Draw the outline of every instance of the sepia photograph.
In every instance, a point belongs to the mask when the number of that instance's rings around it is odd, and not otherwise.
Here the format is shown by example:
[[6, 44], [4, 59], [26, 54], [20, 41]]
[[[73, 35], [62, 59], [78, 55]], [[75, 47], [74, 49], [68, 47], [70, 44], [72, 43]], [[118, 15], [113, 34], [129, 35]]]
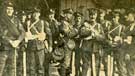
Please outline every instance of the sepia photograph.
[[0, 0], [0, 76], [135, 76], [135, 16], [135, 0]]

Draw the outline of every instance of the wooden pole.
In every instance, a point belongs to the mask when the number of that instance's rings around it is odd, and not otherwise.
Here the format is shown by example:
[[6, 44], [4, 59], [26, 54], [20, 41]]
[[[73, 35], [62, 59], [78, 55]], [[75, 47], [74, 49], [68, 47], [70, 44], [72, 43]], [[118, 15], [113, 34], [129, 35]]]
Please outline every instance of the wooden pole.
[[23, 76], [26, 76], [27, 72], [26, 71], [26, 53], [27, 52], [23, 51]]
[[114, 59], [114, 58], [115, 57], [111, 56], [111, 65], [110, 69], [111, 67], [110, 72], [110, 76], [113, 76], [113, 67], [114, 63], [113, 65], [114, 61], [113, 63]]
[[16, 73], [17, 73], [17, 69], [16, 65], [17, 59], [16, 61], [17, 57], [17, 51], [15, 47], [14, 54], [14, 75], [17, 76]]
[[111, 58], [109, 54], [108, 56], [107, 59], [108, 57], [107, 64], [107, 76], [110, 76], [110, 70], [111, 62]]
[[95, 58], [95, 54], [93, 52], [92, 57], [92, 64], [93, 76], [96, 76], [96, 69]]

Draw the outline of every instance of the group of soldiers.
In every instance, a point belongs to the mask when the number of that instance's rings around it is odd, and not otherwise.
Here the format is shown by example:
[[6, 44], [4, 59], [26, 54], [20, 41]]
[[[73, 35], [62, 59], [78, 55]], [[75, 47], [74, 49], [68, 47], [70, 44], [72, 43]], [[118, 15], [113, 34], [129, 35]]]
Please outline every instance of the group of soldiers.
[[[15, 13], [14, 6], [11, 2], [4, 2], [1, 9], [0, 16], [0, 76], [56, 76], [49, 71], [50, 67], [56, 67], [58, 72], [60, 76], [69, 76], [72, 72], [72, 62], [74, 62], [75, 68], [75, 76], [88, 76], [88, 70], [91, 69], [91, 76], [100, 76], [100, 70], [104, 70], [106, 76], [114, 76], [114, 73], [118, 73], [121, 76], [135, 76], [135, 51], [134, 53], [135, 46], [135, 42], [134, 38], [135, 34], [135, 9], [128, 9], [124, 11], [119, 9], [111, 9], [95, 8], [91, 8], [87, 10], [89, 14], [88, 15], [89, 19], [84, 21], [84, 15], [80, 12], [73, 12], [72, 8], [62, 10], [62, 13], [59, 19], [55, 18], [55, 9], [48, 9], [46, 12], [46, 16], [42, 20], [41, 16], [40, 9], [34, 8], [29, 12], [23, 11], [21, 15], [18, 15]], [[72, 55], [75, 53], [75, 56]]]

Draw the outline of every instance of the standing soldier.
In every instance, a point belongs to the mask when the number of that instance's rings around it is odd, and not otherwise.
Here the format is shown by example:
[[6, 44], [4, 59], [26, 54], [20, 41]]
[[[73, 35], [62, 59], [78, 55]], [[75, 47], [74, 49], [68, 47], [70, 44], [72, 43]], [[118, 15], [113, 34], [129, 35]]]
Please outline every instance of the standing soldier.
[[75, 46], [75, 42], [73, 40], [74, 35], [75, 37], [76, 32], [73, 28], [72, 21], [73, 14], [73, 10], [69, 8], [70, 9], [67, 9], [63, 10], [64, 15], [64, 19], [62, 21], [61, 19], [61, 24], [60, 29], [61, 35], [60, 35], [62, 39], [64, 44], [65, 56], [63, 62], [61, 63], [60, 74], [62, 76], [69, 76], [71, 72], [71, 65], [72, 51], [73, 50]]
[[48, 34], [48, 52], [45, 53], [45, 67], [44, 65], [45, 69], [46, 76], [49, 76], [49, 65], [51, 61], [52, 57], [51, 59], [51, 54], [53, 50], [54, 52], [54, 48], [55, 49], [58, 42], [59, 32], [59, 23], [55, 18], [55, 10], [51, 9], [47, 10], [45, 22], [45, 26], [49, 28], [50, 29], [45, 28], [48, 33], [47, 36]]
[[[109, 61], [111, 60], [107, 61], [107, 58], [109, 58], [108, 54], [109, 56], [110, 54], [111, 53], [109, 49], [110, 49], [110, 45], [109, 47], [108, 42], [109, 41], [104, 41], [103, 49], [100, 54], [100, 63], [103, 63], [104, 67], [105, 74], [106, 76], [110, 75], [109, 73], [106, 73], [111, 71], [107, 68], [108, 66], [111, 70], [111, 68], [109, 64], [107, 64], [107, 62], [111, 62]], [[111, 22], [105, 19], [106, 11], [105, 10], [101, 8], [100, 10], [99, 8], [99, 15], [98, 13], [99, 17], [98, 15], [98, 21], [101, 25], [102, 26], [105, 33], [105, 36], [106, 40], [108, 40], [108, 33], [110, 30], [111, 24], [112, 26]], [[103, 68], [101, 65], [100, 68]], [[108, 75], [107, 75], [107, 74], [108, 74]]]
[[[112, 25], [108, 34], [109, 34], [109, 41], [110, 39], [109, 43], [111, 46], [111, 50], [113, 54], [114, 59], [114, 63], [116, 63], [113, 65], [117, 64], [118, 70], [120, 75], [123, 76], [126, 74], [125, 65], [124, 67], [125, 64], [123, 60], [124, 60], [123, 54], [124, 52], [123, 53], [121, 49], [120, 51], [122, 43], [122, 39], [124, 32], [123, 31], [125, 27], [123, 26], [125, 25], [123, 25], [119, 22], [120, 18], [120, 13], [119, 12], [114, 10], [112, 13]], [[116, 68], [114, 65], [114, 70], [116, 70]]]
[[[13, 15], [14, 11], [14, 8], [12, 3], [10, 2], [5, 2], [3, 6], [4, 10], [3, 8], [3, 11], [0, 16], [1, 20], [0, 18], [0, 26], [1, 28], [0, 33], [1, 31], [0, 36], [0, 40], [1, 38], [0, 44], [1, 42], [0, 51], [1, 49], [0, 53], [1, 51], [0, 56], [0, 76], [1, 76], [3, 75], [3, 71], [5, 66], [9, 66], [6, 68], [10, 69], [8, 70], [7, 71], [8, 76], [16, 76], [16, 57], [17, 51], [15, 50], [19, 49], [19, 45], [20, 43], [24, 38], [24, 31], [23, 27], [18, 19], [19, 18], [15, 18], [17, 17]], [[6, 63], [7, 61], [7, 65], [5, 65]], [[8, 58], [8, 62], [7, 60]]]
[[36, 8], [34, 8], [34, 13], [33, 11], [32, 18], [33, 18], [31, 22], [33, 23], [31, 23], [27, 22], [27, 26], [26, 39], [25, 37], [26, 41], [28, 41], [27, 47], [28, 61], [27, 61], [29, 65], [29, 76], [36, 76], [37, 73], [37, 76], [44, 76], [44, 67], [43, 69], [44, 57], [45, 47], [44, 42], [46, 38], [46, 35], [44, 31], [44, 21], [39, 18], [40, 16], [40, 9]]
[[89, 21], [84, 22], [84, 25], [81, 29], [81, 37], [83, 38], [82, 47], [81, 46], [83, 53], [82, 60], [83, 60], [82, 75], [83, 76], [87, 76], [87, 73], [90, 66], [91, 64], [91, 68], [92, 72], [91, 74], [94, 76], [98, 76], [99, 74], [99, 64], [100, 66], [99, 59], [99, 53], [102, 49], [101, 43], [104, 38], [104, 34], [103, 29], [100, 24], [96, 22], [97, 14], [97, 9], [92, 8], [90, 9], [89, 10]]
[[125, 41], [124, 39], [125, 44], [122, 49], [125, 53], [124, 57], [125, 55], [125, 59], [127, 74], [124, 76], [134, 76], [135, 74], [135, 68], [134, 70], [135, 64], [135, 51], [134, 53], [135, 49], [135, 40], [134, 42], [135, 33], [134, 35], [135, 29], [135, 21], [134, 17], [135, 19], [134, 15], [134, 11], [130, 9], [131, 10], [128, 10], [125, 17], [126, 19], [126, 27], [124, 33], [125, 31]]
[[55, 18], [55, 10], [51, 9], [50, 8], [47, 12], [47, 18], [45, 20], [45, 25], [49, 27], [52, 35], [52, 40], [49, 42], [51, 43], [49, 49], [51, 53], [52, 49], [53, 51], [56, 46], [58, 42], [57, 42], [59, 34], [59, 23]]
[[74, 14], [74, 18], [75, 22], [74, 27], [73, 25], [74, 28], [77, 32], [76, 37], [74, 39], [76, 44], [75, 51], [75, 76], [80, 76], [81, 74], [80, 68], [81, 64], [80, 65], [81, 59], [81, 51], [80, 46], [81, 40], [79, 34], [80, 30], [82, 26], [82, 20], [83, 14], [79, 12], [75, 12]]
[[[17, 59], [17, 75], [22, 76], [24, 74], [24, 70], [26, 70], [26, 61], [23, 61], [23, 60], [26, 60], [26, 55], [24, 55], [26, 48], [25, 40], [22, 41], [21, 44], [20, 44], [21, 46], [20, 46], [20, 50], [18, 51], [18, 59]], [[23, 10], [19, 16], [20, 17], [20, 21], [25, 31], [26, 31], [26, 18], [27, 18], [26, 13]], [[24, 58], [25, 58], [25, 59]], [[25, 62], [25, 63], [24, 63]], [[24, 65], [25, 64], [25, 65]]]

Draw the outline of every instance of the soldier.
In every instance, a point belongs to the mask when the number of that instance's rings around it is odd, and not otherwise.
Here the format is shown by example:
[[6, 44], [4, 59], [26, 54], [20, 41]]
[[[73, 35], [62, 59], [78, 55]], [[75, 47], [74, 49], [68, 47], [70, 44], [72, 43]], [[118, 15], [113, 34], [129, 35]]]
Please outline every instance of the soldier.
[[90, 9], [89, 10], [89, 21], [85, 21], [84, 24], [84, 25], [81, 29], [81, 38], [83, 39], [82, 44], [82, 48], [81, 46], [83, 53], [82, 59], [83, 61], [82, 72], [82, 76], [87, 76], [87, 73], [90, 66], [92, 71], [91, 74], [94, 76], [98, 76], [99, 74], [99, 63], [100, 65], [99, 60], [99, 53], [102, 49], [102, 43], [101, 43], [104, 38], [104, 34], [103, 29], [100, 24], [96, 22], [97, 14], [97, 9], [92, 8]]
[[134, 70], [135, 63], [135, 59], [134, 61], [135, 57], [134, 50], [135, 50], [134, 39], [135, 33], [134, 35], [135, 29], [134, 12], [133, 10], [129, 9], [126, 14], [125, 19], [126, 19], [125, 24], [126, 22], [126, 27], [124, 33], [125, 31], [125, 39], [124, 40], [125, 44], [122, 49], [125, 53], [124, 57], [125, 55], [125, 59], [127, 74], [124, 76], [134, 76], [135, 74], [135, 68]]
[[[106, 11], [104, 9], [101, 8], [101, 9], [99, 9], [99, 14], [98, 14], [99, 16], [98, 16], [98, 22], [100, 23], [103, 28], [103, 29], [105, 33], [105, 36], [107, 38], [106, 40], [108, 40], [108, 33], [112, 24], [111, 24], [111, 22], [105, 19], [105, 16], [106, 16]], [[111, 75], [109, 73], [107, 73], [107, 71], [109, 72], [109, 69], [107, 67], [109, 67], [110, 68], [109, 65], [107, 66], [107, 57], [108, 57], [108, 55], [110, 55], [110, 51], [109, 50], [110, 49], [110, 46], [108, 45], [108, 41], [104, 41], [103, 50], [101, 51], [101, 53], [100, 53], [100, 63], [103, 63], [104, 66], [104, 71], [105, 71], [106, 76], [109, 76], [107, 74]], [[103, 68], [103, 67], [100, 66], [100, 68]], [[108, 61], [109, 62], [109, 61]], [[108, 70], [107, 70], [108, 69]]]
[[45, 62], [45, 67], [44, 65], [45, 69], [46, 76], [50, 75], [49, 74], [49, 65], [52, 60], [52, 64], [55, 59], [55, 57], [53, 57], [52, 59], [51, 54], [56, 48], [58, 44], [59, 32], [59, 23], [55, 18], [55, 10], [54, 9], [50, 9], [48, 10], [47, 10], [45, 22], [45, 26], [49, 28], [50, 29], [45, 29], [48, 30], [48, 39], [49, 37], [48, 44], [49, 42], [48, 46], [49, 44], [48, 48], [48, 52], [46, 52], [46, 53], [45, 57], [46, 55]]
[[[5, 2], [3, 5], [3, 9], [4, 7], [3, 11], [0, 16], [1, 20], [0, 18], [0, 26], [1, 28], [0, 33], [1, 31], [0, 36], [1, 41], [0, 42], [1, 44], [0, 49], [1, 47], [0, 51], [1, 49], [0, 53], [1, 51], [0, 56], [0, 76], [4, 75], [3, 74], [4, 67], [7, 66], [8, 71], [7, 69], [6, 71], [7, 75], [10, 76], [16, 76], [16, 61], [17, 49], [19, 49], [19, 45], [22, 41], [24, 38], [24, 30], [22, 25], [21, 24], [21, 23], [18, 18], [15, 17], [13, 13], [14, 13], [14, 7], [12, 3], [10, 2]], [[7, 65], [6, 63], [7, 61]]]
[[119, 12], [114, 10], [112, 14], [112, 25], [108, 34], [109, 34], [108, 37], [109, 41], [110, 39], [109, 43], [111, 47], [111, 50], [113, 54], [112, 54], [114, 58], [114, 70], [113, 74], [116, 70], [116, 66], [115, 66], [117, 63], [118, 70], [120, 75], [123, 76], [126, 74], [125, 66], [123, 65], [125, 65], [124, 61], [123, 57], [124, 59], [123, 55], [124, 51], [123, 53], [121, 49], [123, 34], [124, 34], [123, 30], [125, 29], [124, 25], [123, 25], [119, 22], [120, 18], [120, 13]]
[[59, 31], [59, 27], [60, 23], [55, 19], [55, 10], [51, 9], [50, 8], [47, 12], [47, 18], [45, 20], [46, 27], [47, 25], [50, 29], [52, 34], [52, 45], [53, 49], [52, 47], [53, 50], [56, 46], [58, 42], [57, 39], [58, 41]]
[[28, 64], [29, 68], [29, 76], [36, 76], [37, 73], [37, 76], [44, 76], [44, 67], [43, 63], [44, 65], [44, 60], [45, 46], [44, 42], [46, 38], [46, 33], [44, 31], [44, 27], [45, 29], [44, 25], [44, 21], [39, 18], [40, 16], [40, 9], [36, 8], [35, 7], [32, 15], [32, 19], [33, 18], [31, 21], [32, 23], [27, 22], [27, 26], [26, 39], [25, 37], [26, 41], [28, 41], [27, 47], [28, 61], [27, 61], [29, 65]]
[[60, 31], [61, 33], [60, 37], [62, 38], [63, 43], [65, 52], [65, 56], [62, 62], [61, 61], [60, 75], [63, 76], [69, 76], [71, 72], [71, 65], [72, 51], [73, 50], [75, 46], [75, 42], [73, 41], [74, 35], [75, 37], [76, 32], [73, 28], [72, 21], [73, 14], [73, 10], [69, 8], [70, 9], [67, 9], [63, 10], [64, 15], [64, 19], [62, 20], [61, 21]]
[[[27, 60], [23, 58], [26, 58], [26, 55], [23, 54], [26, 52], [26, 44], [25, 44], [25, 40], [22, 41], [21, 44], [20, 44], [21, 46], [20, 46], [20, 50], [18, 51], [18, 59], [17, 60], [18, 63], [17, 63], [17, 73], [19, 76], [22, 76], [24, 74], [24, 71], [23, 70], [26, 70], [26, 67], [23, 66], [26, 66], [26, 65], [24, 65], [27, 62], [22, 60]], [[20, 17], [20, 20], [22, 25], [26, 33], [26, 18], [27, 18], [26, 13], [23, 10], [19, 16]], [[24, 62], [25, 62], [25, 63]], [[23, 67], [24, 67], [24, 68]]]
[[77, 33], [75, 38], [74, 39], [76, 44], [75, 51], [75, 76], [80, 76], [81, 74], [80, 68], [81, 64], [80, 61], [81, 63], [81, 51], [80, 46], [81, 40], [79, 34], [80, 30], [82, 26], [82, 22], [83, 14], [79, 12], [75, 12], [74, 14], [74, 18], [75, 24], [73, 26], [76, 31], [77, 29]]

